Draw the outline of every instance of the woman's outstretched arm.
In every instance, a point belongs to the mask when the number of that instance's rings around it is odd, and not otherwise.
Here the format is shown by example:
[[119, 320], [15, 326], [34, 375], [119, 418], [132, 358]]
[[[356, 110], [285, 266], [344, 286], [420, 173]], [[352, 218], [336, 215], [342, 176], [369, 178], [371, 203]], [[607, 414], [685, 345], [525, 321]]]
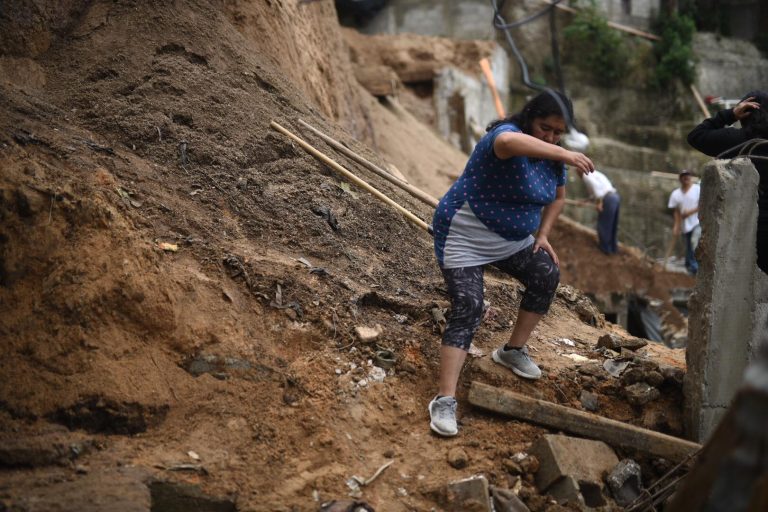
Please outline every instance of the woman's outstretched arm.
[[559, 146], [526, 134], [515, 132], [505, 132], [498, 135], [494, 142], [494, 154], [501, 159], [505, 159], [517, 156], [523, 156], [560, 161], [575, 168], [581, 174], [586, 174], [594, 171], [594, 163], [584, 154], [567, 150]]

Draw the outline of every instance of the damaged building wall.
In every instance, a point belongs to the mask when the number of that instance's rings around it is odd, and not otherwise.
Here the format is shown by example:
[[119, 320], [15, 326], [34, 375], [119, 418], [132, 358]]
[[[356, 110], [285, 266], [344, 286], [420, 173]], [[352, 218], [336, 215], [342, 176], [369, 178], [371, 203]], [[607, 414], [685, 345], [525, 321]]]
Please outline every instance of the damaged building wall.
[[[485, 132], [485, 125], [498, 118], [491, 91], [485, 77], [479, 78], [454, 67], [448, 67], [441, 70], [434, 79], [434, 91], [433, 98], [436, 114], [437, 131], [455, 146], [468, 154], [472, 151], [477, 141]], [[497, 46], [490, 59], [492, 73], [503, 106], [508, 103], [508, 61], [504, 51]]]
[[711, 162], [705, 167], [702, 185], [700, 213], [703, 233], [697, 253], [700, 263], [697, 285], [690, 302], [689, 337], [686, 358], [688, 369], [685, 386], [687, 429], [691, 438], [700, 441], [707, 439], [724, 415], [743, 379], [744, 372], [755, 351], [759, 336], [754, 327], [768, 307], [765, 277], [756, 265], [756, 232], [758, 175], [752, 163], [745, 158], [730, 161], [720, 160]]

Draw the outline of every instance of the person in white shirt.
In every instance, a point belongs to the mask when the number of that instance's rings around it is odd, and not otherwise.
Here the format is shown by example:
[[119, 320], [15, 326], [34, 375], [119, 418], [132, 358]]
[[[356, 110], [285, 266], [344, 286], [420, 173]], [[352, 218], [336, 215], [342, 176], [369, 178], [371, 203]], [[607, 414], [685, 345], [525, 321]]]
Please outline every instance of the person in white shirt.
[[605, 174], [595, 169], [593, 173], [581, 175], [589, 195], [595, 202], [598, 213], [597, 224], [598, 243], [601, 251], [607, 254], [614, 254], [618, 252], [617, 232], [619, 219], [620, 196]]
[[701, 236], [701, 229], [698, 214], [699, 208], [700, 186], [693, 183], [693, 174], [687, 170], [682, 170], [679, 174], [680, 187], [672, 192], [669, 199], [668, 208], [674, 209], [674, 220], [673, 233], [676, 237], [682, 233], [685, 243], [686, 249], [685, 264], [686, 268], [691, 275], [696, 275], [698, 268], [698, 263], [695, 257], [695, 252]]

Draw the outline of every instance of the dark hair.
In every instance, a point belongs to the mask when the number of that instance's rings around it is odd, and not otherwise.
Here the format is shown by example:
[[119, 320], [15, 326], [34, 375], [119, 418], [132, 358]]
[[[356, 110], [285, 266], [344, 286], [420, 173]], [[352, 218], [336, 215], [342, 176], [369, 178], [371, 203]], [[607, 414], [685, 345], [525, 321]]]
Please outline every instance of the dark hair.
[[760, 104], [760, 109], [751, 110], [749, 115], [740, 121], [745, 132], [752, 138], [768, 138], [768, 93], [758, 90], [747, 93], [742, 99], [743, 101], [749, 98], [754, 98], [754, 101]]
[[[551, 115], [555, 115], [563, 117], [567, 121], [573, 122], [573, 107], [570, 99], [559, 91], [547, 90], [539, 94], [528, 102], [521, 111], [513, 115], [492, 122], [487, 126], [486, 131], [490, 131], [500, 124], [507, 123], [513, 123], [519, 127], [524, 133], [531, 134], [531, 124], [534, 119], [541, 118], [545, 118]], [[554, 95], [558, 97], [567, 111], [564, 114], [560, 105]]]

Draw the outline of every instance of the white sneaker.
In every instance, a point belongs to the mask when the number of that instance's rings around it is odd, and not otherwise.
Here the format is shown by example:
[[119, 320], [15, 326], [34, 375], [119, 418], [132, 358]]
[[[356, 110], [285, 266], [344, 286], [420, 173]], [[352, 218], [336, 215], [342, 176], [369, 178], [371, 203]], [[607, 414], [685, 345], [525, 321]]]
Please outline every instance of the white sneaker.
[[435, 397], [429, 404], [428, 409], [431, 421], [430, 426], [431, 430], [442, 436], [448, 437], [455, 436], [458, 432], [456, 417], [457, 402], [454, 397], [445, 396], [439, 398]]
[[495, 362], [512, 370], [517, 375], [524, 378], [535, 380], [540, 378], [542, 374], [539, 368], [530, 358], [527, 347], [523, 347], [519, 349], [515, 349], [505, 350], [503, 345], [493, 352], [492, 358]]

